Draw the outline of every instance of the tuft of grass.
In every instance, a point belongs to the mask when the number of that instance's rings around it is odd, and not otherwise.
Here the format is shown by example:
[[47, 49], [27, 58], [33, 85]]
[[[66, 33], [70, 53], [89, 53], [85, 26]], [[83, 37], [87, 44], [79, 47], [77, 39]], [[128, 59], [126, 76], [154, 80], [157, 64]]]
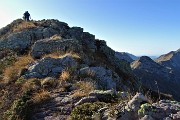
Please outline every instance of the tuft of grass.
[[63, 70], [59, 78], [60, 78], [60, 81], [63, 82], [69, 81], [71, 77], [71, 74], [69, 70], [68, 69], [64, 69], [66, 70]]
[[46, 91], [47, 90], [44, 90], [40, 91], [36, 93], [34, 93], [31, 99], [32, 99], [33, 103], [37, 103], [35, 104], [40, 103], [41, 103], [49, 99], [50, 99], [50, 92]]
[[22, 86], [22, 91], [33, 90], [37, 91], [37, 90], [41, 88], [41, 84], [40, 80], [35, 78], [33, 78], [26, 80], [26, 81]]
[[41, 80], [41, 85], [44, 89], [55, 88], [58, 84], [59, 83], [58, 80], [54, 79], [46, 79], [48, 78]]
[[95, 89], [94, 84], [92, 82], [88, 81], [80, 81], [76, 83], [75, 86], [77, 89], [72, 96], [75, 97], [81, 97], [88, 96], [89, 93]]
[[32, 22], [22, 21], [22, 22], [13, 27], [12, 30], [14, 32], [19, 32], [25, 29], [35, 28], [37, 26]]
[[78, 53], [68, 52], [70, 53], [66, 53], [63, 55], [59, 56], [59, 58], [63, 58], [67, 56], [70, 56], [76, 59], [81, 59], [80, 55]]
[[56, 34], [51, 37], [49, 38], [52, 40], [61, 40], [62, 38], [60, 35]]
[[58, 52], [60, 51], [55, 51], [55, 52], [48, 54], [47, 54], [42, 57], [46, 57], [57, 58], [63, 58], [67, 56], [70, 56], [76, 59], [81, 59], [80, 55], [77, 53], [70, 52], [66, 53]]
[[11, 66], [6, 68], [3, 73], [4, 79], [5, 81], [3, 82], [8, 83], [13, 82], [18, 79], [19, 75], [19, 73], [24, 67], [25, 69], [27, 65], [33, 61], [33, 58], [31, 56], [27, 55], [24, 56], [20, 57], [19, 57], [15, 63], [13, 63], [15, 64]]

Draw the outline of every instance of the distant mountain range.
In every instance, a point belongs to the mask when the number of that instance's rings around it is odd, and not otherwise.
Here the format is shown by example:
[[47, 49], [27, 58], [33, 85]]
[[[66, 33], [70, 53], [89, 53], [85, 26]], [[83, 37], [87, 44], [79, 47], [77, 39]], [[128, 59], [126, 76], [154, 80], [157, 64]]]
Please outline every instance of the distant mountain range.
[[150, 89], [157, 91], [159, 90], [164, 93], [173, 95], [174, 98], [180, 100], [180, 94], [179, 96], [180, 90], [180, 49], [176, 50], [178, 51], [172, 51], [159, 57], [153, 56], [143, 56], [139, 57], [129, 53], [123, 52], [116, 52], [116, 57], [122, 60], [128, 61], [129, 62], [134, 73], [141, 81], [142, 85], [145, 86]]
[[180, 74], [179, 76], [180, 70], [180, 50], [176, 50], [178, 51], [173, 51], [168, 53], [161, 56], [155, 60], [153, 60], [150, 58], [146, 56], [143, 56], [141, 57], [137, 60], [131, 63], [131, 67], [133, 71], [140, 79], [143, 85], [153, 90], [159, 90], [164, 93], [173, 95], [174, 98], [180, 100], [180, 94], [179, 96], [180, 90]]
[[[122, 60], [127, 60], [125, 61], [131, 62], [140, 58], [142, 56], [136, 56], [130, 53], [126, 52], [116, 52], [115, 54], [117, 55], [115, 56]], [[147, 56], [154, 60], [158, 58], [157, 56]]]

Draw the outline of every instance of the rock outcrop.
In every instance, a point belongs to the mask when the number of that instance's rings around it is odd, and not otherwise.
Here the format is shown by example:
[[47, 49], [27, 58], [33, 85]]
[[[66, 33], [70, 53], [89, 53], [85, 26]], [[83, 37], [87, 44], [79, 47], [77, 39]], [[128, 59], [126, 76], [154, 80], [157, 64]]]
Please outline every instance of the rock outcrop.
[[132, 62], [134, 61], [127, 53], [123, 52], [116, 52], [115, 55], [118, 59], [123, 60], [125, 60], [131, 63]]
[[31, 64], [33, 65], [30, 65], [27, 71], [27, 72], [24, 73], [23, 77], [27, 79], [28, 78], [38, 78], [53, 77], [57, 77], [64, 69], [69, 68], [77, 68], [77, 64], [75, 60], [70, 56], [67, 56], [63, 58], [51, 58], [49, 57], [41, 59], [41, 60], [34, 63]]
[[45, 39], [47, 40], [40, 40], [34, 43], [34, 46], [33, 44], [31, 54], [33, 58], [40, 58], [44, 55], [56, 53], [61, 52], [61, 53], [72, 52], [81, 53], [82, 49], [82, 44], [81, 46], [77, 40], [69, 39], [59, 39], [55, 40], [49, 39]]

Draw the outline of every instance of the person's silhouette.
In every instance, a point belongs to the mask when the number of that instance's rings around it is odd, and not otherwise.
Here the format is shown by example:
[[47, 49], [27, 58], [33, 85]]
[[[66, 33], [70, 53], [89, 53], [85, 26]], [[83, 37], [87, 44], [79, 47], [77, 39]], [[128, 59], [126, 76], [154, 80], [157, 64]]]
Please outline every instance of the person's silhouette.
[[30, 17], [30, 15], [28, 11], [27, 11], [24, 13], [24, 17], [23, 17], [25, 21], [29, 21]]

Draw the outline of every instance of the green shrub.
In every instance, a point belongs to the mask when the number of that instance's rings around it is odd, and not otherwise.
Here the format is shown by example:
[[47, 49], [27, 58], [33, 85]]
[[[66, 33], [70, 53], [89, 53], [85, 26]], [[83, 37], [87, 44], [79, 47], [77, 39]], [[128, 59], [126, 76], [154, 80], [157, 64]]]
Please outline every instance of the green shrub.
[[[4, 53], [7, 55], [0, 60], [0, 74], [2, 74], [5, 68], [9, 66], [14, 64], [15, 63], [17, 59], [17, 55], [15, 53], [7, 51], [7, 53]], [[5, 52], [6, 52], [6, 50], [2, 51]]]
[[25, 92], [23, 96], [20, 98], [14, 101], [10, 109], [8, 110], [4, 113], [4, 117], [9, 120], [15, 120], [20, 119], [25, 120], [27, 118], [28, 114], [28, 101], [30, 100], [32, 93], [31, 95], [31, 91], [26, 91], [28, 92]]
[[105, 103], [100, 102], [97, 102], [93, 103], [86, 103], [81, 105], [74, 108], [71, 114], [70, 119], [73, 120], [92, 120], [92, 118], [91, 118], [93, 114], [97, 112], [97, 110], [103, 107], [104, 105], [105, 107]]

